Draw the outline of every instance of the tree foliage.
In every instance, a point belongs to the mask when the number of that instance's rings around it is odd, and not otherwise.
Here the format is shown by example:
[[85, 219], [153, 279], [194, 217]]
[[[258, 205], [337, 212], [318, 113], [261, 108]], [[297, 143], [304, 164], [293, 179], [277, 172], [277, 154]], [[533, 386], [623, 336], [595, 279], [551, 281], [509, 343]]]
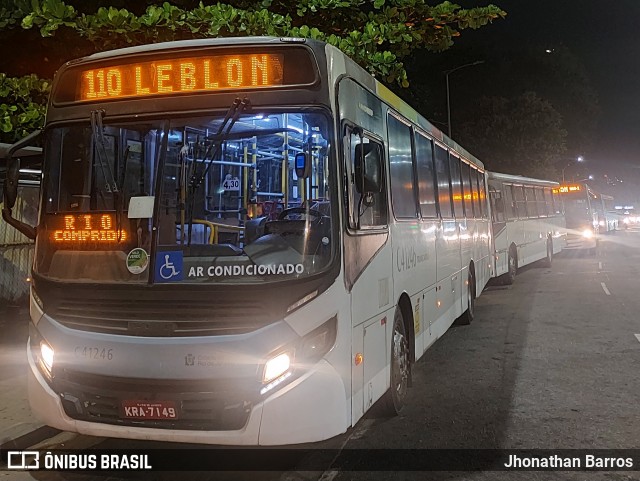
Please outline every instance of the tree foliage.
[[219, 3], [206, 5], [202, 1], [195, 8], [187, 9], [165, 2], [161, 5], [150, 5], [140, 16], [124, 8], [101, 7], [93, 14], [79, 13], [73, 6], [65, 4], [62, 0], [31, 0], [31, 11], [21, 18], [21, 26], [26, 29], [37, 27], [43, 37], [53, 36], [60, 29], [70, 29], [93, 44], [96, 50], [102, 50], [140, 44], [194, 38], [259, 35], [314, 38], [325, 41], [339, 48], [372, 73], [390, 83], [397, 83], [406, 87], [408, 80], [402, 60], [417, 49], [440, 51], [449, 48], [463, 29], [477, 29], [507, 14], [495, 5], [466, 9], [447, 1], [432, 7], [420, 0], [265, 0], [254, 2]]
[[[419, 0], [231, 0], [227, 3], [218, 3], [181, 6], [167, 2], [149, 5], [142, 11], [139, 2], [132, 2], [139, 11], [134, 12], [124, 8], [100, 7], [91, 14], [61, 0], [0, 0], [0, 32], [21, 27], [27, 30], [37, 28], [44, 39], [63, 34], [64, 41], [55, 45], [56, 52], [42, 52], [44, 60], [53, 57], [62, 62], [78, 56], [119, 47], [184, 39], [241, 36], [301, 37], [322, 40], [340, 49], [373, 74], [387, 83], [402, 87], [409, 86], [403, 59], [420, 49], [440, 51], [449, 48], [463, 29], [476, 29], [505, 16], [505, 12], [494, 5], [465, 9], [447, 0], [432, 7]], [[3, 139], [20, 137], [28, 127], [41, 126], [45, 102], [12, 93], [14, 99], [0, 107], [0, 131], [4, 132]], [[181, 5], [189, 1], [175, 0]], [[29, 76], [31, 83], [39, 81]], [[23, 79], [15, 82], [29, 82]]]
[[44, 122], [45, 107], [50, 88], [49, 81], [40, 79], [34, 75], [17, 78], [8, 77], [0, 72], [0, 142], [7, 143], [13, 143], [36, 129], [41, 128]]
[[541, 98], [534, 92], [526, 92], [509, 99], [502, 97], [484, 97], [478, 100], [475, 106], [476, 115], [472, 120], [462, 123], [458, 130], [460, 143], [476, 155], [482, 159], [488, 169], [500, 172], [537, 177], [553, 178], [557, 176], [554, 165], [558, 158], [565, 152], [567, 132], [563, 127], [563, 121], [561, 116], [548, 101]]

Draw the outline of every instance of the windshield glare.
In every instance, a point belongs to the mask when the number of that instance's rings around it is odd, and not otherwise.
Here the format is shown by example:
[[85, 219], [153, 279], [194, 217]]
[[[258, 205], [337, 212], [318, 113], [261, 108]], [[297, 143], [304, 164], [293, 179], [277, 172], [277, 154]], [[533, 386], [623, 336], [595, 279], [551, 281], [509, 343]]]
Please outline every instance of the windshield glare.
[[[47, 137], [44, 204], [42, 221], [46, 234], [38, 236], [36, 271], [53, 279], [107, 282], [242, 282], [285, 280], [315, 274], [328, 267], [336, 251], [331, 216], [335, 193], [331, 192], [329, 117], [319, 113], [288, 112], [275, 114], [243, 115], [225, 121], [225, 117], [199, 117], [131, 123], [111, 123], [94, 118], [84, 124], [50, 129]], [[307, 164], [307, 178], [297, 177], [294, 162], [297, 153]]]

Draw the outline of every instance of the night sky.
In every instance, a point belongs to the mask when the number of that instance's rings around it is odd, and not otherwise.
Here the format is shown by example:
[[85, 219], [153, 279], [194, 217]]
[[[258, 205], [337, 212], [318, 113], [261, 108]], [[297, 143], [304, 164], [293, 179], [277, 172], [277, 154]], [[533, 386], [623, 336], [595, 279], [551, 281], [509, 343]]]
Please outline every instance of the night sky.
[[592, 84], [598, 95], [601, 112], [597, 137], [589, 157], [601, 171], [610, 166], [617, 170], [619, 166], [627, 167], [621, 170], [628, 172], [631, 167], [640, 172], [640, 0], [609, 0], [605, 1], [587, 0], [496, 0], [492, 2], [479, 2], [475, 0], [456, 1], [465, 8], [493, 3], [509, 13], [506, 18], [476, 31], [463, 31], [461, 39], [465, 42], [493, 43], [504, 42], [513, 45], [539, 44], [553, 47], [560, 44], [565, 44], [584, 65]]

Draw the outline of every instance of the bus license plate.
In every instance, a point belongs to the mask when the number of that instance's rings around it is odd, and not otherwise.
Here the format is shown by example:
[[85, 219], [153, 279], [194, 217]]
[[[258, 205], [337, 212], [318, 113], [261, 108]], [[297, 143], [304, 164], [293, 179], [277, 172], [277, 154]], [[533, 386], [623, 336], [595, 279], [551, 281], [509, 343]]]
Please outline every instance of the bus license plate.
[[126, 400], [122, 402], [122, 408], [121, 412], [123, 418], [128, 419], [157, 420], [176, 419], [178, 418], [177, 409], [173, 401], [148, 401]]

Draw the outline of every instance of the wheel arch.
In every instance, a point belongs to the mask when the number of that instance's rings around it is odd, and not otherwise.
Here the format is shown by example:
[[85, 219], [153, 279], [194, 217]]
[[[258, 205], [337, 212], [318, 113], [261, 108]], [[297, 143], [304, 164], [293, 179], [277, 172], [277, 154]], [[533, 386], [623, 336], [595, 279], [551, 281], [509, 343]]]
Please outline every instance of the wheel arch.
[[411, 301], [408, 294], [403, 291], [398, 300], [397, 304], [401, 311], [403, 316], [405, 331], [409, 339], [410, 357], [411, 362], [415, 363], [415, 335], [413, 311]]

